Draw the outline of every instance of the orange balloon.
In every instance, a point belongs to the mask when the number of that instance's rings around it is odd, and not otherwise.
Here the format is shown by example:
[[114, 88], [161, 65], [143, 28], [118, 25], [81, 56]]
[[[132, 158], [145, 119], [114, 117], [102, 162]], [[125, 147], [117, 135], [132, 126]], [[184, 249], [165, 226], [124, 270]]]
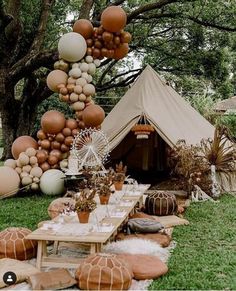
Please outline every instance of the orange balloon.
[[121, 7], [117, 6], [109, 6], [102, 12], [101, 19], [101, 23], [104, 29], [110, 32], [117, 32], [124, 28], [126, 24], [127, 20], [127, 17], [125, 12]]
[[71, 135], [71, 129], [67, 127], [62, 130], [62, 134], [66, 137]]
[[131, 41], [132, 37], [130, 33], [129, 32], [125, 32], [125, 31], [121, 33], [121, 38], [120, 39], [122, 43], [129, 43]]
[[61, 145], [61, 150], [64, 154], [64, 152], [67, 152], [71, 149], [69, 147], [64, 144]]
[[73, 136], [67, 136], [65, 139], [64, 144], [67, 146], [71, 146], [71, 144], [72, 144], [74, 139]]
[[70, 128], [72, 130], [77, 128], [78, 126], [77, 121], [74, 119], [69, 119], [67, 120], [66, 121], [66, 128]]
[[116, 60], [122, 59], [123, 58], [128, 54], [129, 50], [129, 45], [126, 43], [121, 44], [118, 48], [117, 47], [114, 51], [113, 59], [114, 58]]
[[50, 156], [55, 156], [59, 159], [57, 160], [61, 160], [62, 154], [60, 150], [54, 149], [50, 152]]
[[83, 110], [83, 122], [85, 123], [86, 127], [95, 127], [101, 124], [103, 121], [105, 117], [105, 113], [104, 110], [98, 105], [92, 104], [88, 106]]
[[39, 164], [41, 164], [45, 162], [47, 160], [48, 156], [47, 152], [43, 150], [38, 150], [36, 154], [37, 159]]
[[62, 143], [64, 141], [65, 137], [62, 133], [58, 133], [55, 138], [56, 141], [60, 143]]
[[66, 118], [65, 120], [64, 114], [55, 110], [50, 110], [43, 114], [42, 118], [41, 119], [41, 126], [43, 130], [45, 133], [56, 134], [60, 132], [65, 126]]
[[85, 19], [80, 19], [76, 21], [73, 26], [73, 31], [78, 33], [82, 35], [85, 39], [88, 39], [92, 37], [93, 35], [93, 26], [91, 22], [89, 20]]
[[49, 155], [47, 162], [50, 164], [48, 165], [53, 165], [57, 164], [59, 160], [57, 156], [53, 155]]
[[41, 164], [40, 167], [43, 171], [44, 172], [50, 169], [50, 167], [49, 163], [45, 162]]
[[51, 144], [51, 148], [54, 149], [59, 150], [61, 146], [61, 143], [57, 141], [53, 141]]
[[12, 154], [14, 158], [14, 159], [18, 159], [19, 155], [21, 152], [25, 152], [27, 148], [31, 148], [38, 149], [38, 144], [36, 140], [29, 136], [19, 136], [13, 143], [11, 149]]
[[41, 141], [41, 145], [42, 149], [46, 149], [44, 150], [50, 149], [51, 145], [51, 142], [47, 139], [45, 139]]
[[44, 131], [40, 129], [37, 133], [37, 138], [41, 140], [48, 138], [47, 137], [47, 135], [43, 132]]
[[68, 76], [64, 71], [60, 70], [53, 70], [48, 74], [46, 82], [49, 89], [54, 92], [59, 92], [61, 86], [58, 86], [62, 84], [66, 85], [68, 77]]

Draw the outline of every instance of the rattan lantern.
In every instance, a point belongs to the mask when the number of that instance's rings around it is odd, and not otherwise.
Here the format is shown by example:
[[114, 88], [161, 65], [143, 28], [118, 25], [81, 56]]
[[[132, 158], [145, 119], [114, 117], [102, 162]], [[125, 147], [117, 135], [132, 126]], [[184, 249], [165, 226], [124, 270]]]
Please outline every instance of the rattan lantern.
[[131, 129], [131, 131], [135, 134], [137, 139], [148, 139], [151, 133], [155, 131], [153, 127], [148, 121], [145, 115], [146, 114], [142, 114], [139, 120]]

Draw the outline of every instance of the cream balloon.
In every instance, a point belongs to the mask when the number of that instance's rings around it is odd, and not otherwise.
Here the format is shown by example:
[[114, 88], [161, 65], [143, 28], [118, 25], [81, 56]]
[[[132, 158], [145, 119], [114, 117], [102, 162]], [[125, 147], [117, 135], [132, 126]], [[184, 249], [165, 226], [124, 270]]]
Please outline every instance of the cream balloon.
[[18, 159], [22, 167], [23, 166], [28, 165], [30, 160], [28, 155], [27, 155], [24, 153], [20, 153], [19, 158]]
[[100, 66], [101, 62], [99, 59], [95, 59], [94, 62], [95, 66], [98, 67]]
[[66, 85], [67, 83], [68, 76], [64, 71], [58, 70], [54, 70], [50, 72], [47, 77], [47, 85], [50, 90], [54, 92], [59, 92], [59, 90], [58, 86], [62, 84]]
[[84, 64], [83, 62], [80, 66], [80, 70], [83, 72], [87, 72], [89, 68], [89, 65], [88, 64], [84, 62]]
[[76, 85], [80, 85], [82, 87], [87, 84], [87, 82], [85, 78], [80, 78], [76, 80]]
[[69, 76], [70, 76], [76, 79], [80, 77], [82, 72], [81, 73], [81, 69], [79, 68], [73, 68], [73, 69], [69, 71]]
[[77, 102], [79, 99], [79, 95], [75, 93], [71, 93], [70, 96], [70, 101], [73, 102]]
[[84, 109], [85, 107], [85, 106], [84, 102], [78, 101], [74, 103], [73, 102], [72, 107], [74, 111], [79, 111]]
[[88, 64], [89, 68], [88, 69], [88, 73], [92, 75], [95, 74], [96, 68], [95, 64], [93, 63]]
[[86, 96], [90, 96], [95, 94], [95, 87], [91, 84], [86, 84], [83, 88], [83, 92]]
[[33, 148], [27, 148], [25, 152], [25, 154], [29, 156], [30, 157], [31, 157], [35, 156], [37, 151]]
[[35, 167], [31, 169], [30, 174], [31, 175], [34, 177], [40, 178], [42, 176], [43, 172], [41, 168], [39, 167]]
[[7, 166], [4, 166], [0, 167], [0, 196], [7, 194], [14, 194], [19, 190], [20, 180], [18, 173], [12, 168]]
[[23, 186], [26, 186], [32, 183], [32, 178], [28, 176], [26, 176], [22, 178], [21, 182]]
[[57, 169], [51, 169], [49, 170], [44, 172], [40, 180], [40, 188], [43, 193], [47, 195], [60, 195], [64, 193], [64, 180], [65, 174], [61, 171]]
[[4, 166], [7, 166], [12, 168], [15, 169], [17, 165], [16, 164], [16, 160], [12, 159], [8, 159], [4, 162]]
[[93, 63], [93, 57], [91, 56], [86, 56], [85, 61], [88, 63]]
[[58, 45], [58, 51], [60, 56], [67, 61], [72, 62], [76, 62], [82, 59], [84, 56], [87, 50], [87, 45], [85, 40], [83, 36], [78, 33], [72, 32], [71, 32], [64, 34], [60, 39]]

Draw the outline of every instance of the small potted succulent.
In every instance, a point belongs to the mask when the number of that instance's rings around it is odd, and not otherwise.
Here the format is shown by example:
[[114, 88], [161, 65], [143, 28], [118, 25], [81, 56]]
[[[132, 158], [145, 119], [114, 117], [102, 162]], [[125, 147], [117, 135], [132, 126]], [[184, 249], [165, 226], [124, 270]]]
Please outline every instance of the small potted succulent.
[[127, 170], [127, 166], [123, 166], [123, 162], [122, 161], [118, 164], [116, 164], [116, 168], [115, 173], [113, 178], [113, 182], [114, 184], [115, 190], [119, 191], [122, 190], [126, 175]]
[[103, 176], [98, 178], [96, 183], [97, 187], [97, 194], [99, 195], [100, 203], [100, 204], [105, 205], [103, 204], [108, 204], [110, 196], [113, 192], [111, 189], [112, 183], [113, 183], [110, 177], [110, 175], [106, 175], [108, 176]]
[[79, 197], [77, 198], [76, 199], [75, 207], [80, 223], [88, 223], [90, 212], [91, 212], [95, 209], [97, 204], [96, 203], [94, 199], [94, 198], [96, 191], [97, 190], [91, 190], [87, 188], [86, 188], [82, 190]]

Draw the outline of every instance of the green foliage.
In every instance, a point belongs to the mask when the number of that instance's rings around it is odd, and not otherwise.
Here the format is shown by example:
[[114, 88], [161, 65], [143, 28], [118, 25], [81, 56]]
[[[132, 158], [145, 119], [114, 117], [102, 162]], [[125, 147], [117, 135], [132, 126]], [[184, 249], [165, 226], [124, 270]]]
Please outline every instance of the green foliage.
[[194, 203], [187, 209], [185, 218], [189, 220], [190, 225], [186, 226], [179, 226], [174, 228], [173, 236], [173, 240], [178, 243], [172, 254], [168, 263], [169, 271], [166, 275], [154, 281], [148, 290], [236, 290], [236, 259], [235, 246], [236, 226], [235, 213], [236, 201], [235, 197], [229, 195], [225, 195], [220, 198], [220, 203], [205, 202], [203, 203]]
[[32, 195], [28, 197], [16, 197], [0, 200], [0, 231], [8, 227], [25, 227], [33, 230], [37, 228], [37, 224], [41, 221], [49, 219], [47, 209], [50, 203], [56, 197]]
[[236, 136], [236, 113], [230, 113], [218, 117], [216, 123], [221, 126], [225, 126], [229, 131], [229, 133], [235, 140]]
[[66, 118], [71, 118], [73, 117], [73, 113], [67, 103], [65, 103], [61, 102], [55, 94], [42, 102], [39, 106], [37, 112], [37, 117], [33, 132], [36, 133], [40, 128], [40, 123], [42, 115], [46, 112], [50, 110], [56, 110], [64, 114]]

